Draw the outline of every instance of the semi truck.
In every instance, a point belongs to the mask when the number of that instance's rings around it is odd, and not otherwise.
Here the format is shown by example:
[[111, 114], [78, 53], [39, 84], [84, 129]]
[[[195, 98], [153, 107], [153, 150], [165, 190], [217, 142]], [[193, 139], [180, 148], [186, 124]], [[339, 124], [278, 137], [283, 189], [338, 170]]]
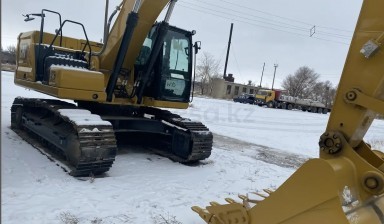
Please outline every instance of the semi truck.
[[269, 108], [277, 108], [290, 110], [294, 109], [311, 112], [316, 113], [321, 113], [326, 114], [329, 112], [329, 108], [326, 107], [326, 105], [318, 101], [313, 100], [309, 99], [301, 99], [297, 97], [293, 97], [288, 95], [286, 90], [281, 90], [273, 89], [275, 90], [264, 89], [260, 89], [256, 94], [256, 104], [260, 106], [264, 106], [265, 105]]

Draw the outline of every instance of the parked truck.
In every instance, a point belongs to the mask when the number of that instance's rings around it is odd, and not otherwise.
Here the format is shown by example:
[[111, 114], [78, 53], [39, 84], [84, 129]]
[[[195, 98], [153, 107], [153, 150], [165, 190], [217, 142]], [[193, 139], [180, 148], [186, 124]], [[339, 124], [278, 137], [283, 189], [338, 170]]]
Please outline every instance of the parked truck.
[[321, 102], [309, 99], [301, 99], [297, 97], [288, 96], [286, 90], [276, 90], [260, 89], [256, 94], [256, 103], [260, 106], [266, 105], [267, 107], [272, 108], [288, 109], [289, 110], [296, 109], [316, 113], [321, 113], [326, 114], [330, 110]]

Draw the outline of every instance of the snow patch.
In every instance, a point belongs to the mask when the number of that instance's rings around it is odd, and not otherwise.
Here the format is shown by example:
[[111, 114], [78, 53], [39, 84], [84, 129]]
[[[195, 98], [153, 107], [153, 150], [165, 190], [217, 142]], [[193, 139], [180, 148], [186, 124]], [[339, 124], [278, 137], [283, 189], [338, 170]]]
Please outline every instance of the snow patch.
[[85, 128], [83, 128], [78, 132], [83, 133], [89, 133], [102, 132], [102, 131], [97, 128], [93, 128], [92, 130]]
[[[295, 170], [296, 166], [283, 166], [271, 164], [271, 160], [285, 159], [291, 161], [299, 155], [314, 157], [318, 156], [318, 139], [325, 129], [329, 115], [317, 114], [298, 111], [284, 111], [276, 109], [264, 108], [252, 105], [237, 104], [230, 101], [195, 97], [192, 107], [186, 110], [170, 110], [175, 113], [201, 122], [215, 134], [221, 134], [220, 138], [214, 138], [214, 148], [209, 159], [194, 166], [185, 166], [136, 147], [120, 148], [115, 162], [110, 171], [101, 177], [96, 177], [94, 182], [78, 180], [70, 176], [9, 129], [12, 103], [17, 95], [38, 98], [54, 98], [34, 91], [26, 91], [23, 87], [15, 86], [13, 82], [13, 72], [1, 72], [2, 102], [1, 106], [2, 114], [1, 118], [2, 138], [1, 146], [2, 184], [2, 213], [1, 222], [14, 224], [27, 222], [33, 224], [48, 223], [57, 224], [62, 223], [60, 218], [79, 220], [79, 223], [115, 223], [154, 223], [154, 217], [164, 217], [171, 221], [176, 220], [183, 223], [202, 223], [202, 219], [189, 208], [194, 205], [205, 207], [212, 199], [224, 204], [225, 197], [233, 197], [250, 192], [259, 192], [263, 189], [279, 187]], [[375, 120], [366, 136], [366, 140], [383, 140], [384, 132], [384, 120]], [[75, 112], [90, 118], [91, 112], [65, 111], [61, 112], [71, 117]], [[274, 159], [272, 155], [279, 151], [282, 155]], [[261, 161], [259, 151], [267, 152]], [[384, 144], [380, 144], [377, 148], [384, 150]], [[350, 195], [345, 190], [347, 202]], [[283, 155], [292, 155], [286, 159]]]
[[87, 110], [79, 109], [59, 109], [58, 111], [62, 116], [66, 117], [72, 122], [78, 126], [84, 126], [89, 125], [100, 126], [102, 125], [109, 126], [112, 124], [108, 121], [106, 121], [102, 120], [100, 116], [95, 114], [91, 114], [91, 112]]
[[76, 71], [85, 71], [91, 73], [102, 75], [103, 75], [103, 73], [95, 71], [89, 70], [87, 68], [77, 67], [61, 65], [51, 65], [51, 70], [54, 69], [60, 69]]

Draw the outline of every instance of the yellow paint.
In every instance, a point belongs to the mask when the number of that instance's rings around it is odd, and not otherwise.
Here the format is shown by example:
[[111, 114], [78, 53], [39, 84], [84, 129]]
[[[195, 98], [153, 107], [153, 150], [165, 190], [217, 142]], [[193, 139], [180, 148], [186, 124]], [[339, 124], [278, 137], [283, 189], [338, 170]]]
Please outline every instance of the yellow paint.
[[156, 100], [152, 98], [148, 97], [144, 97], [143, 100], [143, 104], [147, 106], [159, 107], [166, 108], [184, 109], [187, 109], [189, 105], [189, 103], [178, 102], [166, 101], [162, 101]]
[[[40, 83], [27, 81], [25, 80], [15, 79], [15, 84], [21, 86], [55, 97], [63, 99], [82, 100], [87, 101], [104, 102], [106, 98], [106, 96], [105, 92], [84, 90], [75, 89], [61, 88], [51, 86], [42, 84]], [[98, 96], [95, 100], [94, 96], [96, 95]]]
[[99, 72], [95, 72], [84, 70], [74, 69], [62, 67], [55, 67], [51, 69], [49, 85], [54, 86], [60, 88], [74, 89], [81, 90], [86, 90], [103, 92], [105, 88], [104, 85], [104, 74]]

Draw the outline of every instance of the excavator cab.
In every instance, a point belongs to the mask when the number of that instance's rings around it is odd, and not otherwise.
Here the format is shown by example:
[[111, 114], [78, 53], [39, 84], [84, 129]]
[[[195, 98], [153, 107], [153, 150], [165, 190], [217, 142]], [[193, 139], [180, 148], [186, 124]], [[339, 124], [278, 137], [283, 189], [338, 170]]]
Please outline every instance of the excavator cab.
[[[153, 79], [148, 81], [148, 85], [144, 92], [145, 96], [153, 98], [157, 100], [168, 101], [189, 102], [190, 96], [192, 77], [192, 32], [191, 32], [170, 26], [164, 40], [163, 44], [152, 71], [156, 75], [153, 75]], [[145, 40], [135, 64], [135, 79], [140, 76], [140, 73], [143, 73], [147, 65], [153, 45], [158, 24], [155, 24], [151, 30]]]

